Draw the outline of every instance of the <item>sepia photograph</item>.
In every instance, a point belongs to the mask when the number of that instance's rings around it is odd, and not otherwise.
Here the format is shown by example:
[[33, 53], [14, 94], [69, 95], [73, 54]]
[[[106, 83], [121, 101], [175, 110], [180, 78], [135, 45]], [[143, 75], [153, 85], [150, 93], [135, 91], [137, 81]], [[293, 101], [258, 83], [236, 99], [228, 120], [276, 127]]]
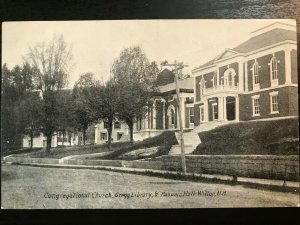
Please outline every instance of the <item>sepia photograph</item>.
[[138, 19], [136, 20], [18, 21], [2, 22], [1, 145], [1, 209], [137, 209], [299, 207], [299, 128], [297, 43], [296, 19]]

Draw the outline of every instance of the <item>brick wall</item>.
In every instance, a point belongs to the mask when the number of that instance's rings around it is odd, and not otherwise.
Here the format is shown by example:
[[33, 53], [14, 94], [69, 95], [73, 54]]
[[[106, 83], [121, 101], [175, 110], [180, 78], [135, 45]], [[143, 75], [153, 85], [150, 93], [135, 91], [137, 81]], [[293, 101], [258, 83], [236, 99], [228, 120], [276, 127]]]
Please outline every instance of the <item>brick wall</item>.
[[197, 76], [196, 78], [195, 76], [195, 90], [196, 88], [195, 93], [195, 98], [196, 102], [197, 102], [201, 100], [200, 93], [200, 86], [199, 84], [201, 80], [201, 76]]
[[298, 107], [298, 87], [287, 87], [289, 96], [289, 105], [288, 103], [289, 109], [289, 115], [291, 116], [295, 116], [299, 115], [298, 112], [299, 114]]
[[[187, 172], [202, 173], [214, 174], [235, 175], [243, 177], [247, 177], [275, 179], [299, 180], [299, 156], [265, 156], [261, 155], [257, 156], [251, 155], [214, 155], [208, 156], [209, 155], [202, 156], [190, 155], [186, 157]], [[162, 169], [167, 170], [181, 171], [181, 161], [180, 156], [163, 156], [161, 159], [163, 163]]]
[[298, 75], [297, 60], [297, 52], [296, 50], [292, 50], [291, 55], [291, 65], [292, 79], [292, 83], [297, 84], [298, 84]]
[[197, 126], [200, 124], [200, 110], [199, 106], [203, 104], [195, 104], [194, 107], [194, 116], [195, 114], [194, 119], [194, 125]]
[[[263, 56], [256, 59], [258, 63], [259, 67], [258, 72], [259, 76], [260, 86], [261, 89], [270, 87], [271, 85], [270, 66], [268, 65], [273, 56], [272, 54], [268, 54], [268, 55]], [[278, 79], [279, 85], [284, 84], [285, 82], [285, 62], [284, 51], [280, 51], [275, 53], [275, 56], [278, 61], [280, 61], [278, 64]], [[248, 72], [248, 90], [251, 91], [253, 90], [253, 80], [252, 69], [251, 71], [254, 61], [255, 60], [250, 60], [249, 59], [247, 68]]]
[[[297, 101], [298, 101], [297, 92], [297, 87], [283, 87], [279, 88], [270, 90], [262, 91], [251, 94], [245, 94], [239, 95], [240, 101], [240, 120], [247, 120], [268, 118], [297, 115], [297, 110], [298, 106]], [[269, 92], [278, 91], [278, 100], [279, 114], [270, 114], [271, 111], [270, 98]], [[260, 116], [252, 116], [253, 109], [252, 108], [252, 100], [251, 96], [260, 94]]]

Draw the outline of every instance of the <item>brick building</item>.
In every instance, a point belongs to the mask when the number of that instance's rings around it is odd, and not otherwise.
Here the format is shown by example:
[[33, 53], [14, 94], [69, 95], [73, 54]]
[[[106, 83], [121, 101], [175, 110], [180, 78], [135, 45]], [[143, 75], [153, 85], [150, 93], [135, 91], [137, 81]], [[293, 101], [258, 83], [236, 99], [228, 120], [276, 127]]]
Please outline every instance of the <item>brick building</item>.
[[195, 82], [194, 91], [194, 108], [195, 116], [194, 121], [196, 126], [203, 122], [216, 121], [242, 121], [267, 118], [291, 116], [298, 116], [298, 110], [297, 48], [296, 27], [291, 25], [280, 23], [274, 23], [270, 25], [257, 30], [251, 33], [251, 38], [232, 49], [227, 49], [221, 54], [204, 64], [194, 69], [192, 72]]

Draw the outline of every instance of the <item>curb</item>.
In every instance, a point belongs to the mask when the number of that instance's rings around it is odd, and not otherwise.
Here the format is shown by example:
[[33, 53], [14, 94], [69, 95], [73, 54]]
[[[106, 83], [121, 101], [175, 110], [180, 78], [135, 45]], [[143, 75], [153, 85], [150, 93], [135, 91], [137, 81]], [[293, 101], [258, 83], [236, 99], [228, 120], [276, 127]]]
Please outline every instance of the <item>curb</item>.
[[258, 189], [270, 189], [276, 191], [291, 192], [295, 193], [300, 192], [299, 182], [290, 181], [274, 180], [252, 178], [238, 177], [238, 178], [226, 175], [212, 174], [200, 174], [188, 173], [184, 175], [180, 172], [161, 170], [155, 170], [135, 168], [122, 167], [100, 166], [75, 165], [57, 164], [50, 164], [28, 163], [16, 163], [6, 162], [3, 164], [18, 165], [36, 167], [53, 168], [76, 169], [83, 169], [102, 170], [106, 171], [127, 173], [139, 175], [144, 175], [178, 180], [187, 181], [201, 182], [212, 183], [236, 185], [243, 185], [247, 187], [252, 187]]

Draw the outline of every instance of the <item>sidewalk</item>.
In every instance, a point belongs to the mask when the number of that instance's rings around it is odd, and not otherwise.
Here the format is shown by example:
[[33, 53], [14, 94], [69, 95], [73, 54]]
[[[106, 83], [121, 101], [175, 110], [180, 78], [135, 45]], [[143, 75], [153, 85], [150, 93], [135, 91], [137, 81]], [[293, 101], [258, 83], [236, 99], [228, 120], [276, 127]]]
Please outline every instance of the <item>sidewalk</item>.
[[188, 173], [184, 176], [181, 172], [161, 170], [144, 169], [136, 168], [123, 167], [101, 166], [77, 165], [55, 164], [29, 163], [19, 163], [1, 162], [6, 164], [39, 167], [54, 168], [77, 169], [83, 169], [104, 170], [108, 171], [128, 173], [141, 175], [162, 177], [165, 178], [181, 180], [186, 180], [198, 182], [203, 182], [222, 183], [234, 185], [241, 185], [252, 186], [256, 188], [260, 188], [277, 189], [280, 191], [291, 191], [293, 192], [300, 191], [299, 182], [291, 181], [287, 181], [279, 180], [261, 179], [255, 178], [237, 177], [236, 181], [232, 176], [215, 174], [202, 174]]

